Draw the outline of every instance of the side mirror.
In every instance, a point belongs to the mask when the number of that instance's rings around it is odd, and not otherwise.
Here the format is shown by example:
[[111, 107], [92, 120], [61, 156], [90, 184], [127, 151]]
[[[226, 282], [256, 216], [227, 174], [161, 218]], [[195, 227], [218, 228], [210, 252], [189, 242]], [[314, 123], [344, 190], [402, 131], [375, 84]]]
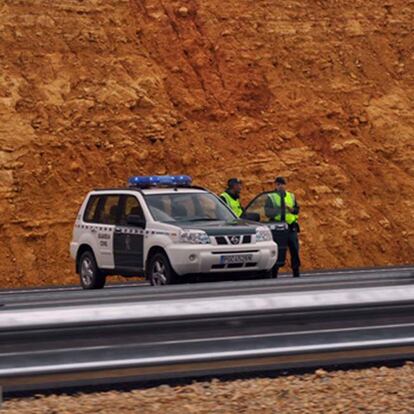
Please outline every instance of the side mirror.
[[247, 220], [253, 221], [260, 222], [260, 214], [256, 213], [246, 213], [241, 217]]
[[132, 214], [127, 216], [127, 224], [138, 227], [145, 228], [146, 224], [145, 219], [141, 216]]

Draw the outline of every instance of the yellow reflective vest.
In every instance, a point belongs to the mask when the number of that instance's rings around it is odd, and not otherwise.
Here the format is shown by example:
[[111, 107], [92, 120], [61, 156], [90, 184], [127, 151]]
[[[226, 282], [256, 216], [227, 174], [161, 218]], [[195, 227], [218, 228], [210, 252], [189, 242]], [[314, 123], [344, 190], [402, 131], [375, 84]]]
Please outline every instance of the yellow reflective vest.
[[225, 199], [226, 203], [236, 215], [237, 217], [241, 217], [241, 216], [243, 213], [243, 209], [239, 200], [232, 197], [226, 192], [221, 193], [221, 197]]
[[[281, 206], [281, 197], [279, 193], [275, 192], [274, 193], [270, 193], [269, 196], [272, 202], [274, 208], [280, 208]], [[285, 200], [285, 205], [293, 209], [295, 205], [295, 197], [293, 193], [287, 192], [286, 191]], [[298, 214], [295, 214], [291, 213], [287, 210], [286, 209], [285, 219], [286, 221], [289, 225], [294, 223], [298, 221]], [[281, 214], [279, 214], [274, 216], [274, 220], [277, 221], [281, 221]]]

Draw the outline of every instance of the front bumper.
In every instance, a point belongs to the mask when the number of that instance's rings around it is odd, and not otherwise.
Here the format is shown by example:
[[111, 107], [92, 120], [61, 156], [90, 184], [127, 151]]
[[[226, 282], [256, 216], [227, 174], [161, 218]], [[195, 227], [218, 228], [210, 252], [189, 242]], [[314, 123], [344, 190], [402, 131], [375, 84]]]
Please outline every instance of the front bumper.
[[[271, 269], [277, 261], [278, 251], [277, 244], [272, 241], [248, 244], [236, 247], [232, 246], [200, 245], [184, 244], [172, 244], [166, 249], [171, 264], [175, 272], [179, 275], [205, 273], [221, 273], [261, 271], [266, 271]], [[220, 257], [237, 254], [248, 254], [252, 255], [252, 260], [246, 263], [228, 264], [222, 264]]]

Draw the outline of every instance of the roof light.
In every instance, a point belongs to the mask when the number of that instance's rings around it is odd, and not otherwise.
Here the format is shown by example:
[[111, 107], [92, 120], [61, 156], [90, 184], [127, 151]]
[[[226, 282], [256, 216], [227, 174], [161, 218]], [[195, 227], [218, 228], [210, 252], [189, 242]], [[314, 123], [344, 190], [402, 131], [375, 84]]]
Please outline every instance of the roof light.
[[128, 183], [130, 186], [139, 187], [165, 186], [169, 187], [186, 186], [190, 186], [192, 182], [192, 178], [190, 176], [182, 175], [175, 176], [169, 175], [163, 176], [133, 176], [128, 179]]

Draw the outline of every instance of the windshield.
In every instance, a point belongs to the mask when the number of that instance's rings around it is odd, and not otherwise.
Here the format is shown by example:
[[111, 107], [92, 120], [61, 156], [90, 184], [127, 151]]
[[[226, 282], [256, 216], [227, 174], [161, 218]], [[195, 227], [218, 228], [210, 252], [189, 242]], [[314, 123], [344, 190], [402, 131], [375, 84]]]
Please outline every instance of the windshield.
[[173, 193], [171, 194], [161, 194], [145, 195], [146, 201], [154, 220], [167, 223], [175, 222], [194, 221], [211, 221], [215, 220], [226, 221], [232, 221], [236, 218], [230, 210], [218, 199], [213, 194], [207, 193]]

